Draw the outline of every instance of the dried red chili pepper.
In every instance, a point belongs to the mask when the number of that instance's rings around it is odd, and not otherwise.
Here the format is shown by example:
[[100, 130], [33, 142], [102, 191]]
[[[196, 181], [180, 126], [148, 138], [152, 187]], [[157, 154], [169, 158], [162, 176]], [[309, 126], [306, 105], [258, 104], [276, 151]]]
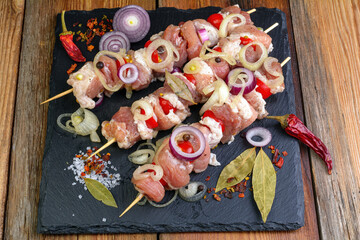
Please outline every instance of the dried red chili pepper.
[[283, 129], [290, 135], [298, 139], [316, 152], [324, 161], [327, 166], [329, 175], [331, 174], [332, 166], [332, 159], [330, 154], [324, 143], [308, 129], [300, 119], [293, 114], [289, 114], [282, 116], [269, 116], [266, 118], [273, 119], [279, 121]]
[[62, 11], [61, 18], [63, 32], [60, 35], [60, 40], [67, 53], [71, 59], [77, 62], [85, 62], [86, 60], [84, 56], [82, 54], [80, 50], [75, 44], [73, 41], [73, 32], [67, 30], [64, 17], [65, 13], [65, 11]]

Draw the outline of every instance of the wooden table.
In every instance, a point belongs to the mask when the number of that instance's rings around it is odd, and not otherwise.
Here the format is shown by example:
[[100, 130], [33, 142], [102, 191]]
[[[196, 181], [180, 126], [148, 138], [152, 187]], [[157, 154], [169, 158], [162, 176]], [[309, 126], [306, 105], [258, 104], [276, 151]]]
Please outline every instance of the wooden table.
[[[110, 0], [106, 1], [84, 0], [59, 1], [43, 0], [3, 0], [0, 4], [0, 50], [0, 95], [2, 96], [0, 118], [0, 141], [4, 149], [0, 152], [0, 216], [1, 222], [0, 235], [7, 239], [175, 239], [320, 239], [358, 239], [360, 235], [360, 109], [360, 44], [360, 1], [313, 0], [250, 0], [244, 1], [196, 0], [150, 0], [146, 1], [128, 0]], [[334, 160], [334, 169], [332, 175], [328, 175], [324, 164], [314, 152], [301, 145], [301, 155], [305, 200], [305, 226], [298, 230], [289, 232], [250, 232], [155, 234], [77, 235], [63, 236], [38, 235], [36, 231], [41, 165], [45, 141], [47, 114], [47, 105], [39, 106], [40, 102], [48, 97], [54, 40], [55, 15], [63, 10], [89, 10], [102, 7], [111, 8], [119, 7], [129, 4], [137, 4], [149, 10], [159, 7], [198, 8], [209, 6], [225, 7], [237, 3], [243, 8], [250, 9], [256, 7], [278, 8], [286, 13], [291, 51], [293, 75], [296, 95], [297, 114], [315, 134], [319, 136], [329, 148]]]

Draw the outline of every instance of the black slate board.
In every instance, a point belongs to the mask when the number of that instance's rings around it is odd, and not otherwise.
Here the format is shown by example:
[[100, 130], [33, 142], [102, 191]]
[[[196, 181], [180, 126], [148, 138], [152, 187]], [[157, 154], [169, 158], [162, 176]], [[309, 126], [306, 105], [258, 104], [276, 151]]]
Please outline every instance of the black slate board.
[[[74, 176], [71, 171], [65, 170], [75, 154], [89, 146], [101, 146], [90, 142], [89, 138], [79, 136], [75, 138], [57, 127], [56, 118], [62, 113], [75, 111], [78, 107], [73, 95], [68, 95], [50, 103], [49, 107], [46, 143], [43, 162], [38, 219], [38, 232], [43, 233], [61, 234], [78, 233], [91, 233], [178, 232], [289, 230], [297, 229], [304, 225], [304, 198], [302, 181], [299, 145], [297, 141], [284, 133], [279, 124], [269, 120], [256, 121], [251, 127], [260, 126], [268, 128], [273, 134], [272, 145], [288, 152], [283, 168], [277, 172], [277, 183], [275, 200], [266, 224], [263, 223], [251, 192], [247, 190], [244, 198], [222, 199], [221, 203], [211, 199], [208, 203], [203, 200], [195, 203], [189, 203], [179, 199], [168, 207], [160, 209], [148, 205], [135, 207], [121, 218], [117, 217], [134, 199], [137, 193], [130, 181], [132, 174], [136, 167], [127, 160], [127, 155], [135, 150], [137, 145], [128, 150], [121, 150], [115, 144], [106, 150], [112, 154], [112, 164], [116, 166], [122, 178], [120, 186], [115, 187], [112, 192], [119, 206], [118, 210], [107, 206], [96, 200], [78, 183], [73, 187]], [[277, 9], [258, 8], [251, 16], [256, 26], [260, 26], [265, 29], [277, 21], [280, 25], [269, 33], [273, 39], [274, 51], [270, 54], [281, 61], [290, 55], [286, 24], [285, 14]], [[151, 20], [151, 30], [144, 40], [131, 46], [133, 50], [143, 46], [147, 39], [153, 34], [163, 30], [170, 24], [177, 24], [181, 21], [199, 18], [206, 18], [211, 14], [217, 12], [220, 8], [209, 7], [195, 10], [178, 10], [174, 8], [161, 8], [149, 12]], [[208, 187], [215, 187], [218, 176], [225, 165], [250, 146], [239, 134], [231, 145], [221, 145], [213, 151], [223, 165], [219, 167], [209, 166], [205, 172], [191, 175], [192, 180], [205, 182], [206, 176], [211, 176], [210, 181], [206, 182]], [[57, 37], [54, 45], [53, 64], [50, 85], [50, 97], [68, 89], [66, 71], [73, 62], [68, 58]], [[283, 67], [286, 88], [285, 92], [270, 97], [267, 101], [267, 109], [270, 115], [281, 115], [295, 112], [294, 90], [290, 63]], [[132, 100], [127, 100], [123, 91], [114, 94], [111, 99], [106, 98], [102, 108], [92, 110], [101, 121], [110, 119], [120, 106], [130, 106], [132, 102], [152, 92], [163, 84], [155, 81], [149, 88], [133, 94]], [[72, 27], [72, 23], [79, 22], [85, 26], [88, 19], [92, 17], [100, 18], [105, 14], [111, 19], [117, 9], [97, 9], [92, 11], [70, 11], [66, 13], [66, 21], [69, 30], [78, 31]], [[85, 50], [85, 44], [78, 43], [86, 58], [91, 61], [96, 53], [97, 48], [91, 53]], [[185, 122], [195, 122], [199, 120], [198, 107], [193, 107], [191, 116]], [[61, 30], [59, 14], [55, 33], [58, 37]], [[271, 157], [270, 150], [266, 148], [265, 152]], [[159, 137], [164, 136], [170, 132], [162, 132]], [[100, 39], [96, 38], [94, 43], [95, 47]], [[102, 143], [106, 142], [102, 136]], [[106, 217], [106, 222], [101, 221]], [[77, 198], [82, 195], [82, 199]]]

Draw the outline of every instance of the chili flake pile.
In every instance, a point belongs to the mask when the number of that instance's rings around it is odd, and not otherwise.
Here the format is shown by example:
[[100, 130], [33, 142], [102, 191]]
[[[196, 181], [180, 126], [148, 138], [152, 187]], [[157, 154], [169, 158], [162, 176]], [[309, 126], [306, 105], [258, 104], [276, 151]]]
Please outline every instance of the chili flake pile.
[[[221, 195], [226, 198], [231, 199], [233, 198], [233, 193], [235, 194], [236, 192], [240, 193], [238, 195], [239, 198], [243, 198], [245, 197], [245, 193], [247, 186], [246, 186], [249, 179], [249, 177], [246, 177], [244, 180], [237, 184], [233, 186], [226, 188], [222, 189], [217, 195], [216, 193], [212, 194], [212, 196], [215, 200], [220, 202], [221, 200]], [[206, 192], [210, 194], [213, 191], [215, 191], [215, 188], [208, 188]], [[207, 203], [209, 200], [205, 194], [204, 198]], [[230, 178], [229, 177], [228, 182], [230, 182], [234, 179]]]
[[278, 167], [280, 170], [284, 163], [284, 158], [283, 158], [284, 157], [288, 155], [289, 154], [285, 151], [281, 152], [281, 153], [283, 156], [282, 158], [281, 156], [280, 157], [280, 150], [276, 148], [274, 147], [276, 146], [271, 145], [270, 147], [269, 145], [269, 150], [270, 148], [273, 155], [274, 153], [273, 157], [272, 162], [276, 167]]
[[[97, 18], [90, 18], [87, 22], [86, 27], [87, 25], [87, 29], [85, 32], [77, 31], [76, 34], [77, 34], [76, 41], [80, 41], [81, 40], [82, 42], [86, 41], [87, 48], [90, 52], [94, 49], [94, 45], [90, 45], [95, 36], [99, 36], [100, 37], [104, 35], [107, 31], [113, 31], [112, 24], [112, 19], [108, 19], [106, 15], [104, 15], [99, 23]], [[74, 27], [76, 26], [81, 27], [82, 25], [78, 23], [74, 23], [73, 26]]]
[[[85, 183], [84, 178], [90, 178], [98, 181], [103, 184], [106, 188], [111, 189], [118, 185], [119, 185], [120, 175], [119, 173], [111, 173], [108, 171], [108, 167], [117, 172], [117, 168], [111, 165], [110, 157], [109, 153], [101, 155], [99, 154], [95, 155], [91, 158], [87, 159], [93, 152], [97, 150], [96, 146], [93, 148], [87, 147], [87, 151], [85, 153], [80, 150], [78, 154], [77, 153], [73, 159], [73, 163], [66, 169], [72, 170], [75, 176], [75, 180], [80, 183], [84, 185], [84, 189], [87, 190]], [[72, 185], [76, 185], [75, 181]]]

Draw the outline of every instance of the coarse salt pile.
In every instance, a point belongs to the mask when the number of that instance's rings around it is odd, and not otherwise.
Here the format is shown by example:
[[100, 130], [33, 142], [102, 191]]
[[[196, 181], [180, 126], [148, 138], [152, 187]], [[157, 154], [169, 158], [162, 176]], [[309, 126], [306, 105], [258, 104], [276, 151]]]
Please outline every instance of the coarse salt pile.
[[[90, 178], [98, 181], [103, 184], [106, 188], [111, 189], [118, 185], [121, 178], [119, 173], [110, 173], [108, 170], [109, 167], [115, 171], [117, 170], [115, 166], [111, 165], [110, 157], [109, 153], [101, 156], [100, 154], [95, 155], [91, 158], [87, 159], [93, 152], [97, 150], [97, 148], [87, 147], [86, 152], [80, 150], [78, 154], [77, 153], [73, 159], [73, 163], [66, 169], [72, 170], [75, 176], [75, 180], [80, 183], [84, 185], [84, 189], [87, 190], [85, 183], [84, 178]], [[73, 182], [72, 185], [76, 185], [76, 182]]]

